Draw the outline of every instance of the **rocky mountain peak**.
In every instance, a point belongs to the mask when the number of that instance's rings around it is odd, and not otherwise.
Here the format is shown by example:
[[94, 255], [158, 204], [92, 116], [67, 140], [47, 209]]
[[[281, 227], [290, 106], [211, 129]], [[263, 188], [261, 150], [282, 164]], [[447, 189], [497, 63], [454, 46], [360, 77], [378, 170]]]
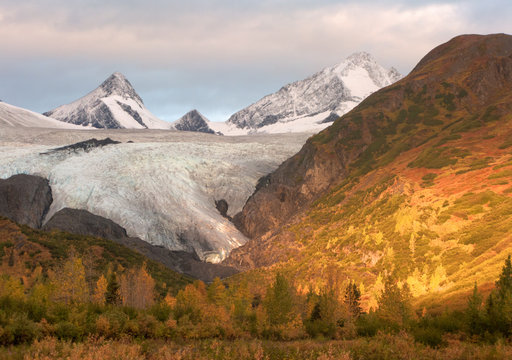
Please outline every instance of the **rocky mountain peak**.
[[126, 128], [139, 129], [143, 128], [156, 129], [169, 129], [170, 124], [164, 121], [159, 119], [154, 115], [145, 107], [142, 99], [136, 92], [132, 85], [122, 73], [115, 72], [106, 79], [99, 87], [82, 97], [69, 104], [59, 106], [55, 109], [49, 111], [43, 114], [57, 120], [73, 124], [97, 128]]
[[183, 131], [187, 131], [200, 132], [214, 134], [220, 134], [211, 129], [209, 125], [209, 120], [197, 110], [193, 109], [176, 121], [173, 125], [176, 130]]
[[391, 67], [388, 73], [389, 78], [396, 82], [402, 78], [402, 74], [396, 69], [397, 68]]
[[303, 123], [295, 128], [303, 130], [308, 127], [303, 124], [309, 122], [309, 128], [312, 129], [322, 123], [333, 114], [340, 116], [351, 110], [356, 105], [373, 92], [398, 80], [402, 76], [394, 69], [387, 69], [377, 63], [373, 56], [366, 52], [356, 52], [338, 64], [324, 69], [303, 80], [297, 81], [284, 86], [278, 91], [263, 98], [246, 108], [234, 114], [228, 119], [227, 123], [242, 129], [259, 129], [272, 127], [277, 131], [284, 129], [293, 130], [293, 124]]
[[115, 72], [107, 78], [99, 87], [103, 93], [101, 97], [107, 96], [116, 95], [120, 96], [126, 99], [133, 99], [143, 104], [143, 100], [142, 100], [126, 77], [122, 73], [118, 72]]
[[347, 57], [347, 62], [350, 62], [359, 65], [366, 63], [377, 63], [375, 59], [370, 53], [362, 51], [358, 52], [356, 52]]

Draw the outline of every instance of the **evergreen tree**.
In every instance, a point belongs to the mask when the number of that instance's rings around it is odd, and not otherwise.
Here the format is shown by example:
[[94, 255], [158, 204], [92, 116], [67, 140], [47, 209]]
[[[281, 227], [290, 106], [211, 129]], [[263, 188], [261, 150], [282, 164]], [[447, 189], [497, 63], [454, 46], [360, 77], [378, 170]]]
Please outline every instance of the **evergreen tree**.
[[8, 265], [9, 267], [13, 267], [15, 262], [14, 259], [14, 247], [13, 247], [10, 252], [9, 258], [8, 261]]
[[500, 332], [507, 337], [512, 334], [512, 267], [511, 256], [509, 255], [506, 260], [499, 278], [496, 284], [496, 288], [492, 291], [487, 300], [486, 307], [488, 330], [492, 332]]
[[481, 295], [478, 291], [477, 283], [475, 283], [472, 295], [468, 299], [468, 306], [466, 310], [467, 325], [471, 334], [478, 334], [482, 333], [483, 329], [482, 299]]
[[390, 275], [385, 279], [384, 290], [378, 300], [379, 307], [376, 313], [378, 317], [384, 321], [390, 329], [397, 330], [405, 328], [408, 324], [412, 315], [412, 309], [410, 303], [410, 293], [407, 284], [403, 285], [402, 289], [399, 288], [397, 283]]
[[320, 295], [314, 297], [316, 301], [309, 318], [305, 322], [306, 329], [309, 334], [314, 337], [320, 335], [327, 337], [335, 337], [338, 328], [343, 325], [344, 321], [343, 316], [343, 310], [333, 289], [323, 290]]
[[360, 300], [361, 294], [355, 282], [350, 282], [346, 289], [345, 296], [345, 304], [347, 305], [349, 313], [352, 317], [357, 318], [361, 314], [362, 310], [360, 306]]
[[291, 318], [293, 307], [293, 294], [292, 289], [287, 279], [282, 274], [278, 273], [276, 276], [275, 281], [268, 289], [265, 299], [265, 307], [270, 325], [279, 325], [284, 324], [291, 320]]
[[496, 283], [496, 288], [500, 297], [505, 298], [511, 294], [512, 290], [512, 268], [511, 255], [509, 255], [505, 261], [505, 264], [500, 275], [499, 279]]
[[120, 305], [122, 301], [121, 299], [120, 290], [120, 286], [118, 282], [116, 274], [112, 271], [108, 277], [107, 290], [105, 296], [105, 303], [107, 304], [116, 305]]

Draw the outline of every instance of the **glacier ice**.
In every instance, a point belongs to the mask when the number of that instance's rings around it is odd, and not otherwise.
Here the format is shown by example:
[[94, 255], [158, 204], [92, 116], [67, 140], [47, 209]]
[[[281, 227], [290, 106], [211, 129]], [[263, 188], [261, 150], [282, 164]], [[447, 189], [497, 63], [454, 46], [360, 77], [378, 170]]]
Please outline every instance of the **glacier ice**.
[[[83, 209], [112, 220], [125, 228], [130, 236], [136, 236], [155, 245], [162, 245], [172, 250], [183, 250], [196, 253], [201, 259], [212, 262], [220, 262], [232, 249], [244, 244], [248, 240], [225, 218], [220, 215], [215, 207], [215, 200], [224, 199], [229, 203], [228, 214], [232, 216], [239, 211], [253, 191], [258, 178], [274, 170], [283, 161], [298, 151], [309, 134], [294, 134], [235, 137], [222, 137], [204, 134], [149, 130], [124, 130], [66, 131], [56, 132], [30, 129], [21, 134], [19, 130], [0, 133], [0, 178], [6, 178], [19, 173], [33, 174], [48, 178], [52, 189], [54, 200], [46, 219], [64, 207]], [[85, 152], [56, 152], [48, 154], [41, 154], [60, 145], [65, 145], [92, 137], [101, 138], [107, 136], [125, 143], [98, 148]], [[135, 143], [126, 143], [129, 138]]]

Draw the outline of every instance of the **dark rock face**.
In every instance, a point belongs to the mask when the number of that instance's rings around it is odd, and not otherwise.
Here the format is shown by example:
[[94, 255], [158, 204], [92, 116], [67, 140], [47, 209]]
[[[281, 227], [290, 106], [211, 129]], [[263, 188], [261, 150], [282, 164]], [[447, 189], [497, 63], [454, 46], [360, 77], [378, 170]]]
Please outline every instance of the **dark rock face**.
[[52, 202], [52, 194], [48, 180], [37, 176], [21, 174], [15, 175], [5, 180], [0, 179], [0, 215], [8, 218], [18, 223], [27, 225], [36, 228], [40, 228], [43, 220]]
[[115, 141], [109, 138], [106, 138], [102, 140], [98, 140], [95, 138], [87, 140], [73, 144], [53, 149], [49, 151], [41, 154], [49, 154], [59, 152], [76, 152], [80, 150], [87, 152], [94, 148], [106, 146], [106, 145], [119, 144], [119, 141]]
[[150, 259], [161, 263], [171, 269], [202, 280], [210, 283], [217, 276], [222, 278], [233, 275], [238, 272], [234, 268], [227, 266], [202, 262], [198, 257], [193, 254], [181, 251], [172, 251], [163, 247], [150, 244], [136, 237], [129, 237], [123, 227], [110, 220], [83, 210], [64, 208], [55, 214], [43, 227], [44, 230], [51, 230], [55, 229], [81, 235], [91, 236], [109, 239], [123, 245], [144, 255]]
[[116, 101], [119, 106], [132, 117], [142, 126], [145, 128], [147, 128], [140, 115], [130, 106], [126, 104], [124, 104], [118, 101]]
[[280, 118], [279, 116], [273, 115], [266, 115], [262, 122], [257, 125], [257, 128], [260, 128], [265, 126], [274, 124], [278, 122]]
[[331, 123], [338, 119], [340, 117], [339, 115], [335, 113], [331, 113], [328, 117], [321, 121], [321, 123]]
[[211, 282], [216, 277], [224, 278], [235, 274], [239, 271], [232, 267], [224, 265], [203, 262], [194, 254], [182, 251], [172, 251], [161, 246], [152, 245], [136, 237], [129, 237], [115, 241], [126, 246], [131, 249], [136, 251], [155, 261], [159, 262], [171, 269], [206, 282]]
[[68, 208], [64, 208], [56, 213], [43, 227], [43, 230], [48, 230], [57, 229], [80, 235], [87, 235], [104, 238], [112, 240], [117, 240], [127, 237], [125, 229], [108, 219], [93, 214], [85, 210], [80, 210]]
[[174, 126], [177, 130], [181, 131], [185, 131], [200, 132], [221, 135], [221, 134], [216, 132], [210, 128], [204, 116], [196, 110], [192, 110], [186, 114], [175, 123]]
[[78, 125], [89, 126], [100, 129], [102, 128], [117, 129], [121, 128], [120, 124], [115, 119], [109, 107], [98, 99], [90, 106], [95, 109], [92, 111], [88, 108], [81, 107], [72, 113], [69, 114], [64, 118], [57, 116], [54, 110], [43, 113], [43, 115], [54, 118], [58, 118], [58, 120]]
[[355, 158], [362, 152], [362, 148], [356, 148], [343, 154], [339, 153], [333, 154], [325, 149], [317, 147], [309, 139], [298, 154], [287, 160], [274, 172], [260, 179], [257, 184], [255, 193], [248, 199], [242, 211], [234, 217], [234, 223], [244, 234], [251, 238], [260, 236], [284, 223], [292, 216], [309, 204], [318, 196], [329, 188], [335, 180], [346, 176], [348, 163]]
[[221, 200], [216, 200], [215, 203], [216, 208], [222, 216], [231, 220], [231, 217], [227, 215], [227, 213], [229, 206], [226, 200], [224, 199], [219, 199]]

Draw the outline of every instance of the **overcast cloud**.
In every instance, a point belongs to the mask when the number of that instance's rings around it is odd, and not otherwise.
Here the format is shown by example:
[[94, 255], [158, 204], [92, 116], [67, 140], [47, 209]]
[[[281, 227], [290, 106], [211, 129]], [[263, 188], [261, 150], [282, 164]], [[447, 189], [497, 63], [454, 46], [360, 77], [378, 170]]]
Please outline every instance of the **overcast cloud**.
[[15, 105], [42, 112], [72, 101], [92, 90], [114, 71], [120, 71], [126, 75], [151, 111], [164, 120], [173, 121], [194, 107], [213, 120], [226, 120], [228, 116], [289, 82], [301, 79], [328, 66], [338, 63], [353, 52], [368, 51], [385, 67], [393, 66], [406, 75], [429, 50], [457, 35], [467, 33], [512, 33], [512, 6], [510, 1], [349, 1], [263, 0], [250, 1], [210, 0], [166, 1], [106, 0], [0, 0], [0, 99]]

